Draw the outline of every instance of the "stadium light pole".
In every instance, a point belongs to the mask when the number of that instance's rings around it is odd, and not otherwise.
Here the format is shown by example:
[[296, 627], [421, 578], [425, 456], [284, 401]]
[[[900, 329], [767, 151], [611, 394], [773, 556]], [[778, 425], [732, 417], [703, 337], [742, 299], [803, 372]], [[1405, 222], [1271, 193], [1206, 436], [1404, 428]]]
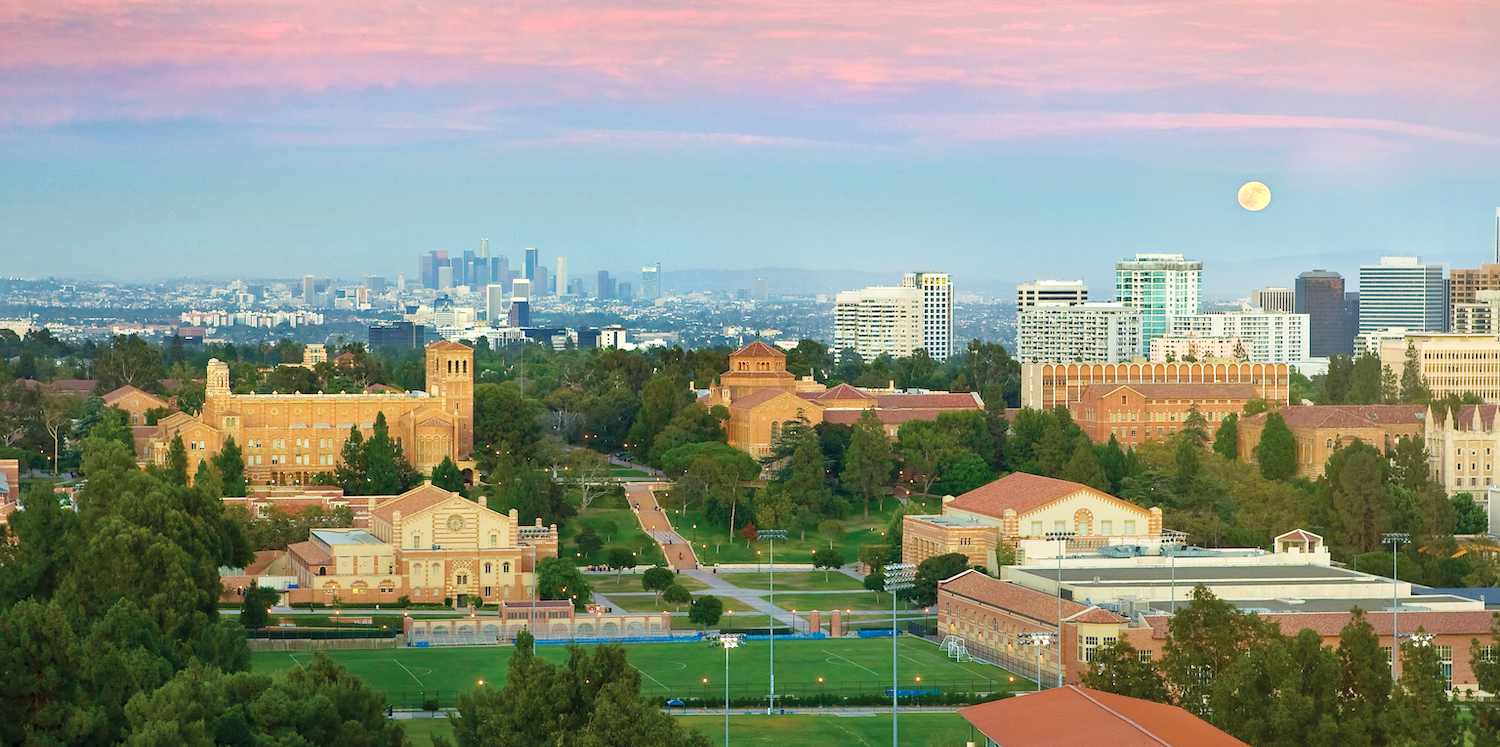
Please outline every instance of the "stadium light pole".
[[1058, 687], [1064, 686], [1063, 637], [1062, 604], [1062, 562], [1066, 549], [1067, 541], [1076, 536], [1076, 532], [1068, 531], [1055, 531], [1044, 534], [1050, 540], [1059, 540], [1059, 546], [1057, 560], [1057, 636], [1059, 655]]
[[1019, 634], [1018, 638], [1028, 645], [1037, 646], [1037, 691], [1040, 692], [1042, 688], [1042, 664], [1043, 648], [1051, 643], [1051, 633], [1040, 631], [1030, 631]]
[[[774, 543], [776, 539], [786, 540], [787, 536], [787, 530], [757, 530], [757, 539], [769, 540], [770, 546], [770, 576], [768, 585], [769, 591], [769, 603], [774, 611]], [[768, 631], [770, 642], [770, 692], [768, 698], [768, 705], [767, 714], [771, 715], [775, 707], [774, 700], [776, 696], [774, 654], [774, 625], [776, 621], [773, 614]]]
[[1409, 533], [1385, 533], [1382, 538], [1382, 544], [1388, 543], [1392, 545], [1393, 562], [1393, 575], [1392, 641], [1391, 673], [1393, 680], [1398, 678], [1398, 664], [1400, 635], [1397, 624], [1398, 620], [1399, 602], [1398, 597], [1399, 589], [1397, 565], [1398, 551], [1399, 546], [1408, 543], [1410, 538]]
[[893, 668], [892, 707], [892, 746], [898, 747], [898, 700], [899, 696], [898, 663], [897, 592], [911, 589], [914, 585], [915, 565], [907, 563], [893, 563], [885, 566], [883, 570], [884, 589], [892, 595], [892, 664]]
[[729, 741], [729, 709], [730, 705], [729, 672], [729, 650], [738, 647], [742, 639], [738, 634], [720, 634], [719, 643], [725, 650], [725, 720], [724, 724], [725, 736], [724, 746], [728, 747]]

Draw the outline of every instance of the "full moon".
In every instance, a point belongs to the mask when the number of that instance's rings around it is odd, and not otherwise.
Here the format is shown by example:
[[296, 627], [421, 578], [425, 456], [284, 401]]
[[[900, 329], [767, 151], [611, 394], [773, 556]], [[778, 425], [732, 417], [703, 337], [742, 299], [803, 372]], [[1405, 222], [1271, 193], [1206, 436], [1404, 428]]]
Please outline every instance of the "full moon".
[[1240, 205], [1248, 211], [1259, 211], [1265, 208], [1270, 202], [1270, 192], [1267, 186], [1258, 181], [1252, 181], [1243, 185], [1238, 192], [1238, 200]]

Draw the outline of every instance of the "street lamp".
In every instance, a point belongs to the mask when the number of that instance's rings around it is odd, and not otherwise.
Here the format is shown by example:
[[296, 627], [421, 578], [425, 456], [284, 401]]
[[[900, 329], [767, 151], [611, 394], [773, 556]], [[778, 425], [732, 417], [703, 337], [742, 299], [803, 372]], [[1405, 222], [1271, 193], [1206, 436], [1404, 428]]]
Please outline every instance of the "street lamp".
[[916, 565], [907, 563], [893, 563], [885, 566], [883, 570], [884, 589], [892, 595], [892, 661], [893, 665], [892, 710], [892, 746], [898, 747], [898, 702], [899, 684], [897, 678], [898, 665], [897, 632], [897, 592], [911, 589], [914, 585]]
[[[769, 592], [769, 604], [774, 610], [774, 543], [776, 539], [787, 540], [787, 530], [773, 530], [757, 530], [757, 540], [768, 540], [770, 545], [770, 576], [768, 584]], [[776, 621], [773, 614], [768, 630], [770, 645], [770, 690], [767, 714], [770, 715], [774, 709], [775, 687], [774, 650], [774, 625]]]
[[729, 709], [730, 705], [729, 690], [729, 650], [738, 647], [744, 638], [738, 634], [719, 634], [719, 643], [725, 650], [725, 720], [724, 724], [725, 734], [724, 745], [728, 747], [729, 743]]
[[1018, 639], [1025, 645], [1033, 645], [1037, 647], [1037, 689], [1039, 693], [1042, 688], [1042, 673], [1043, 647], [1050, 645], [1052, 641], [1052, 636], [1051, 632], [1029, 631], [1018, 634]]
[[1062, 621], [1062, 584], [1061, 580], [1062, 562], [1066, 549], [1067, 541], [1076, 536], [1077, 532], [1067, 531], [1055, 531], [1044, 534], [1048, 540], [1058, 540], [1060, 544], [1057, 557], [1057, 632], [1059, 648], [1059, 658], [1058, 687], [1063, 687], [1064, 667], [1061, 653], [1063, 632]]
[[1399, 676], [1397, 672], [1400, 634], [1397, 626], [1399, 606], [1398, 596], [1399, 588], [1397, 567], [1398, 549], [1400, 545], [1409, 543], [1410, 537], [1409, 533], [1385, 533], [1382, 538], [1382, 544], [1388, 543], [1392, 545], [1393, 562], [1393, 575], [1392, 640], [1393, 640], [1391, 666], [1391, 672], [1393, 680]]

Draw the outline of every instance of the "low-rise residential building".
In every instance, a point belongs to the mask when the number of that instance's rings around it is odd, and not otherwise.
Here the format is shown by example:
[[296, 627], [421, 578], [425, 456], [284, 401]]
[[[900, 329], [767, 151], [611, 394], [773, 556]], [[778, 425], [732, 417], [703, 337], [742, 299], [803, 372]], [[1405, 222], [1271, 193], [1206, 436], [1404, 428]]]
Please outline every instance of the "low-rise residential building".
[[1142, 316], [1139, 309], [1120, 303], [1081, 303], [1077, 304], [1039, 304], [1018, 313], [1016, 359], [1024, 363], [1090, 361], [1129, 361], [1138, 357], [1142, 350]]
[[[1399, 438], [1423, 435], [1427, 422], [1426, 407], [1422, 405], [1292, 405], [1275, 410], [1286, 423], [1297, 444], [1297, 476], [1313, 480], [1320, 476], [1329, 457], [1336, 451], [1358, 440], [1384, 451], [1392, 450]], [[1241, 418], [1238, 423], [1238, 451], [1240, 459], [1255, 463], [1255, 450], [1260, 442], [1269, 412]], [[1435, 453], [1429, 439], [1428, 445], [1429, 453]]]
[[1246, 404], [1256, 396], [1256, 389], [1248, 383], [1190, 383], [1170, 383], [1095, 384], [1086, 388], [1081, 399], [1069, 407], [1072, 417], [1094, 443], [1106, 443], [1112, 436], [1123, 446], [1138, 444], [1150, 439], [1168, 439], [1181, 428], [1192, 407], [1196, 406], [1207, 422], [1209, 431], [1230, 414], [1242, 413]]
[[1084, 390], [1094, 384], [1203, 382], [1208, 383], [1248, 383], [1255, 388], [1257, 398], [1266, 400], [1272, 407], [1287, 404], [1290, 392], [1290, 369], [1287, 364], [1202, 362], [1192, 363], [1112, 363], [1090, 362], [1057, 364], [1045, 363], [1021, 364], [1021, 406], [1036, 409], [1052, 409], [1058, 407], [1068, 407], [1081, 400]]

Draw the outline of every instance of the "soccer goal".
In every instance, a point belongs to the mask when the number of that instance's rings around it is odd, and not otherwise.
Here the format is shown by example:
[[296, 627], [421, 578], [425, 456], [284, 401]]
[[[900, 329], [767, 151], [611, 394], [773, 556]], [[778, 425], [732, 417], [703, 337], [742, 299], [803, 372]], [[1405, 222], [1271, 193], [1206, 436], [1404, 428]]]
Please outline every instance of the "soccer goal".
[[941, 646], [947, 656], [960, 663], [971, 661], [964, 639], [960, 636], [950, 635], [943, 640]]

